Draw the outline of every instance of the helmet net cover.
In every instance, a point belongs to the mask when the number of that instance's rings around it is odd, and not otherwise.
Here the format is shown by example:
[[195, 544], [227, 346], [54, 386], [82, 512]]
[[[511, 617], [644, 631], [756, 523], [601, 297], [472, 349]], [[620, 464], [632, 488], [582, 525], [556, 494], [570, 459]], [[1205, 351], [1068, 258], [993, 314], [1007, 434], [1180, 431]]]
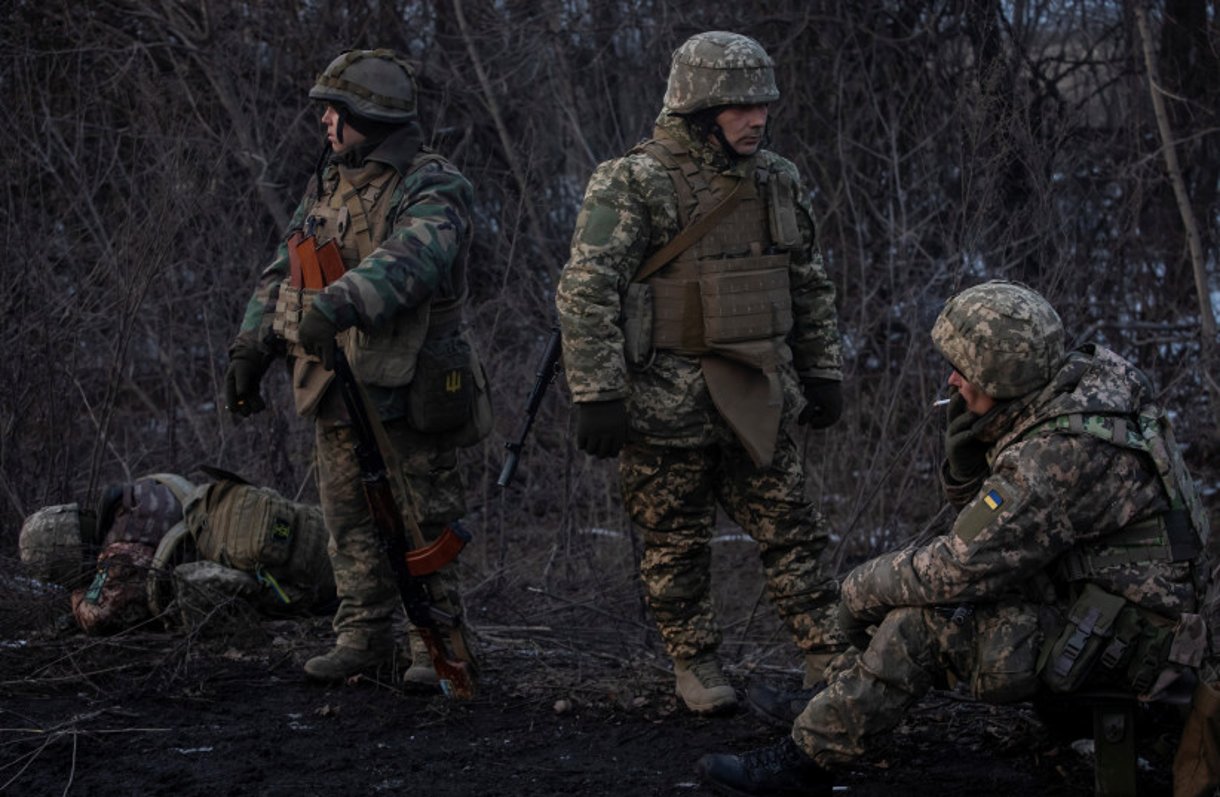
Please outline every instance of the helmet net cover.
[[758, 42], [744, 35], [722, 31], [710, 31], [692, 36], [674, 52], [663, 105], [671, 113], [688, 114], [709, 108], [727, 105], [747, 105], [773, 102], [780, 97], [775, 81], [773, 61]]
[[991, 397], [998, 399], [1016, 398], [1044, 386], [1050, 381], [1064, 356], [1064, 329], [1059, 315], [1042, 295], [1019, 283], [997, 280], [971, 287], [950, 298], [936, 320], [932, 332], [933, 342], [937, 349], [965, 379]]
[[309, 93], [311, 99], [327, 102], [345, 107], [355, 115], [379, 121], [397, 123], [410, 121], [416, 114], [416, 88], [414, 71], [408, 62], [395, 51], [387, 49], [349, 50], [336, 57], [317, 78]]

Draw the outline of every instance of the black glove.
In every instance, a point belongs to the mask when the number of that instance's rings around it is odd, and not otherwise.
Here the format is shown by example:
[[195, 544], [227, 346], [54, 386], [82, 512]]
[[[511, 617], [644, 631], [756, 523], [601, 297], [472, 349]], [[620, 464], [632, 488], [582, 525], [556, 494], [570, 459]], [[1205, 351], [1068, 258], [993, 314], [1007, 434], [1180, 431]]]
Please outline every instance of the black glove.
[[604, 458], [616, 456], [626, 441], [627, 423], [626, 407], [624, 398], [605, 401], [582, 403], [576, 404], [577, 418], [577, 447], [591, 455]]
[[838, 606], [838, 613], [837, 618], [839, 629], [845, 639], [858, 650], [863, 651], [867, 649], [871, 640], [871, 636], [867, 630], [873, 623], [866, 619], [861, 618], [852, 613], [845, 603], [840, 602]]
[[843, 404], [841, 385], [840, 381], [821, 378], [813, 378], [803, 381], [803, 389], [807, 404], [798, 417], [798, 424], [809, 425], [815, 429], [825, 428], [835, 423], [841, 416]]
[[230, 361], [225, 374], [225, 404], [228, 411], [245, 417], [265, 409], [265, 403], [260, 394], [260, 382], [271, 361], [270, 356], [249, 343], [236, 343], [230, 353]]
[[333, 370], [336, 344], [336, 335], [339, 331], [338, 327], [323, 313], [312, 305], [300, 321], [298, 329], [298, 343], [306, 353], [318, 357], [326, 370]]
[[959, 392], [952, 397], [948, 406], [949, 423], [946, 432], [946, 455], [949, 475], [956, 483], [963, 484], [968, 483], [984, 475], [988, 469], [986, 454], [990, 446], [976, 439], [973, 426], [981, 417], [967, 410], [965, 400]]

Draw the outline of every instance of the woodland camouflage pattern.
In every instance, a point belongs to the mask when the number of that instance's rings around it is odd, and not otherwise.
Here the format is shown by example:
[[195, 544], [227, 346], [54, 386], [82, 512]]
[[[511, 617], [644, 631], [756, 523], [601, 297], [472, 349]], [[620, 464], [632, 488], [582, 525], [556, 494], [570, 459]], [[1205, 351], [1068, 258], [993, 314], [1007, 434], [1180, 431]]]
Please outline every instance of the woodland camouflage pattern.
[[[827, 523], [805, 497], [802, 457], [790, 433], [804, 404], [800, 378], [841, 379], [841, 352], [832, 284], [822, 265], [806, 192], [797, 191], [797, 217], [802, 243], [791, 256], [789, 270], [794, 327], [787, 340], [792, 355], [777, 368], [783, 396], [783, 414], [772, 467], [757, 469], [712, 402], [698, 358], [659, 349], [646, 369], [627, 369], [620, 326], [626, 289], [641, 264], [681, 229], [675, 188], [665, 168], [649, 154], [638, 151], [600, 165], [590, 178], [572, 242], [571, 255], [558, 284], [557, 306], [563, 334], [565, 375], [575, 403], [626, 399], [629, 423], [628, 441], [620, 457], [620, 476], [624, 502], [645, 543], [642, 570], [652, 609], [671, 658], [687, 658], [715, 649], [720, 640], [709, 596], [709, 544], [717, 503], [759, 543], [771, 598], [803, 651], [818, 652], [842, 646], [833, 623], [826, 618], [838, 590], [818, 563], [829, 533]], [[692, 160], [706, 173], [750, 177], [760, 161], [775, 171], [787, 172], [798, 187], [801, 179], [794, 165], [765, 149], [750, 158], [731, 159], [716, 145], [693, 140], [684, 120], [664, 110], [657, 121], [658, 132], [688, 146]]]
[[[464, 263], [472, 230], [473, 187], [453, 166], [439, 157], [407, 172], [418, 151], [418, 125], [413, 123], [399, 127], [363, 158], [362, 168], [381, 163], [404, 176], [394, 193], [385, 237], [372, 252], [319, 294], [313, 304], [342, 330], [353, 327], [365, 332], [383, 329], [405, 315], [419, 312], [431, 300], [457, 298], [456, 272]], [[370, 516], [354, 455], [351, 432], [337, 390], [331, 387], [323, 398], [316, 423], [316, 450], [320, 501], [331, 540], [329, 549], [340, 605], [332, 622], [341, 645], [364, 649], [386, 645], [392, 640], [392, 618], [402, 605]], [[407, 388], [364, 385], [390, 435], [394, 452], [383, 452], [389, 464], [397, 459], [412, 499], [396, 496], [404, 513], [414, 507], [426, 538], [465, 513], [464, 490], [452, 447], [438, 447], [436, 439], [412, 432], [405, 421]], [[239, 336], [269, 352], [285, 353], [285, 342], [272, 330], [279, 290], [290, 273], [286, 235], [248, 304]], [[321, 198], [313, 179], [289, 226], [289, 231], [300, 229], [311, 210], [338, 188], [340, 163], [351, 164], [349, 156], [333, 156], [323, 173]], [[460, 613], [451, 565], [428, 580], [438, 608]]]
[[993, 398], [1004, 399], [1020, 396], [1045, 384], [1060, 364], [1064, 351], [1064, 331], [1058, 314], [1044, 298], [1023, 285], [1002, 281], [991, 281], [967, 289], [950, 299], [938, 317], [932, 331], [933, 344], [962, 376]]
[[666, 110], [678, 113], [691, 113], [704, 109], [724, 105], [772, 103], [780, 96], [774, 80], [773, 62], [762, 46], [751, 38], [738, 34], [720, 31], [711, 31], [694, 35], [675, 51], [663, 104]]
[[[401, 313], [409, 312], [436, 294], [447, 295], [450, 289], [450, 269], [461, 251], [462, 242], [472, 231], [470, 212], [474, 192], [469, 182], [447, 161], [428, 164], [405, 177], [399, 190], [404, 197], [389, 235], [376, 250], [320, 294], [314, 304], [341, 329], [354, 326], [367, 331], [384, 325]], [[264, 271], [246, 309], [239, 336], [267, 347], [283, 348], [271, 329], [279, 287], [289, 274], [287, 241], [281, 243], [271, 264]], [[294, 213], [288, 229], [299, 229], [317, 198], [312, 180], [309, 190]], [[338, 180], [334, 163], [324, 173], [324, 185], [332, 185]], [[391, 164], [401, 169], [407, 165], [400, 162]]]
[[[868, 737], [893, 727], [907, 708], [948, 670], [982, 700], [1007, 701], [1028, 697], [1039, 687], [1035, 664], [1045, 634], [1037, 619], [1042, 608], [1064, 617], [1068, 584], [1057, 568], [1057, 560], [1076, 545], [1095, 544], [1126, 525], [1168, 509], [1167, 497], [1149, 456], [1084, 434], [1025, 432], [1051, 418], [1072, 413], [1112, 413], [1131, 416], [1154, 398], [1146, 378], [1132, 365], [1103, 347], [1088, 347], [1070, 354], [1048, 385], [1022, 398], [1002, 405], [980, 421], [980, 439], [993, 443], [988, 455], [991, 472], [978, 480], [975, 499], [961, 511], [951, 532], [930, 542], [882, 555], [848, 573], [841, 586], [844, 605], [858, 617], [881, 622], [867, 651], [835, 676], [829, 689], [814, 698], [794, 725], [793, 738], [822, 764], [842, 763], [860, 754]], [[1199, 609], [1191, 562], [1150, 561], [1106, 567], [1090, 580], [1101, 588], [1172, 621]], [[957, 629], [937, 607], [953, 607], [963, 602], [975, 605], [974, 620]]]

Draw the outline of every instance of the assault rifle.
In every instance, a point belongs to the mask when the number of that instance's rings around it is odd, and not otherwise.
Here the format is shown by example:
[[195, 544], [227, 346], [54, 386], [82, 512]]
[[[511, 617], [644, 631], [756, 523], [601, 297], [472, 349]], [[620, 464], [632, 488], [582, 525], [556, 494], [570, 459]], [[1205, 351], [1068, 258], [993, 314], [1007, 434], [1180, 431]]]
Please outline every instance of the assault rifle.
[[542, 358], [536, 372], [536, 380], [526, 402], [525, 413], [521, 427], [516, 439], [505, 442], [508, 454], [497, 483], [499, 487], [506, 487], [512, 479], [519, 463], [520, 455], [529, 432], [535, 420], [539, 407], [548, 387], [555, 380], [560, 368], [561, 336], [559, 327], [555, 326], [548, 337]]
[[[380, 534], [382, 548], [388, 559], [408, 618], [420, 634], [439, 678], [441, 689], [447, 696], [468, 699], [474, 696], [474, 685], [469, 655], [461, 636], [461, 618], [441, 610], [434, 605], [427, 584], [422, 579], [454, 559], [471, 537], [459, 524], [449, 525], [435, 542], [413, 551], [407, 543], [407, 529], [393, 493], [385, 460], [378, 445], [375, 412], [352, 372], [342, 348], [336, 347], [334, 354], [334, 371], [350, 418], [355, 439], [355, 453], [371, 517]], [[451, 655], [441, 630], [451, 633], [457, 654]]]

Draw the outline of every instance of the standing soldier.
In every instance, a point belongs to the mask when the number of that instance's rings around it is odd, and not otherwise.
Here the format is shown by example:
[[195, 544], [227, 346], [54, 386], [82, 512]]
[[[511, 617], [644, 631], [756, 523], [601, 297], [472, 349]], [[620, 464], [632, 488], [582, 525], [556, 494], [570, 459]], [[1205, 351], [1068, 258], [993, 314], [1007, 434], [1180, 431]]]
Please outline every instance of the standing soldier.
[[790, 734], [775, 745], [740, 755], [708, 755], [698, 763], [702, 776], [717, 793], [745, 795], [831, 794], [834, 768], [854, 761], [932, 686], [962, 682], [980, 700], [1003, 704], [1093, 686], [1131, 692], [1150, 702], [1190, 689], [1216, 638], [1214, 597], [1202, 602], [1209, 578], [1202, 552], [1208, 529], [1207, 516], [1146, 375], [1113, 352], [1094, 344], [1066, 354], [1061, 319], [1042, 296], [1019, 284], [996, 281], [969, 288], [948, 301], [932, 328], [932, 341], [954, 370], [943, 478], [949, 501], [961, 509], [951, 530], [928, 543], [884, 554], [851, 571], [842, 582], [842, 623], [860, 655], [842, 657], [845, 665], [796, 717]]
[[644, 541], [642, 572], [651, 609], [676, 670], [676, 692], [693, 712], [709, 713], [735, 706], [737, 696], [723, 674], [716, 652], [721, 640], [710, 596], [709, 543], [718, 504], [759, 543], [770, 598], [806, 656], [806, 671], [816, 679], [838, 646], [823, 618], [838, 596], [835, 582], [818, 561], [829, 535], [825, 520], [806, 498], [802, 454], [792, 437], [796, 422], [820, 429], [834, 423], [841, 413], [840, 356], [833, 287], [822, 265], [806, 193], [794, 164], [763, 148], [770, 104], [779, 98], [771, 59], [757, 42], [743, 35], [716, 31], [694, 35], [674, 53], [664, 104], [651, 139], [597, 168], [588, 184], [557, 298], [563, 337], [566, 376], [575, 402], [578, 446], [592, 456], [620, 456], [620, 478], [625, 504]]
[[[314, 680], [335, 681], [390, 662], [395, 647], [392, 622], [401, 600], [366, 505], [354, 451], [352, 430], [331, 367], [336, 346], [341, 346], [384, 424], [391, 451], [382, 452], [409, 494], [396, 496], [410, 527], [417, 522], [425, 542], [434, 539], [465, 511], [464, 489], [456, 464], [455, 446], [468, 445], [488, 431], [483, 376], [460, 321], [467, 290], [467, 260], [472, 234], [472, 186], [447, 160], [423, 147], [413, 71], [404, 59], [389, 49], [346, 51], [329, 64], [308, 94], [322, 104], [327, 146], [273, 261], [262, 273], [231, 351], [225, 391], [229, 411], [245, 416], [264, 408], [258, 386], [272, 359], [284, 354], [290, 361], [296, 411], [315, 420], [317, 478], [340, 605], [332, 621], [338, 642], [329, 653], [309, 659], [304, 672]], [[408, 685], [437, 685], [437, 677], [417, 632], [409, 634], [412, 664], [405, 677]], [[461, 612], [451, 565], [429, 579], [436, 606], [457, 618]], [[446, 391], [445, 378], [455, 367], [466, 375], [458, 390]]]

